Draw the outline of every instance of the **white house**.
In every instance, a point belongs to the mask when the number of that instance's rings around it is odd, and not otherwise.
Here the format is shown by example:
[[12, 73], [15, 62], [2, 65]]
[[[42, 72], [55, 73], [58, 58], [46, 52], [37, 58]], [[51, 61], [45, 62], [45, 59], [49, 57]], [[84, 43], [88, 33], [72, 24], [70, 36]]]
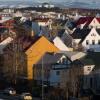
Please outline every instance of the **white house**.
[[56, 36], [53, 41], [55, 46], [61, 50], [62, 51], [73, 51], [72, 44], [72, 38], [67, 31], [63, 30], [65, 31], [62, 30], [62, 31], [57, 34], [62, 36]]
[[73, 44], [77, 43], [75, 44], [80, 45], [84, 48], [84, 50], [92, 49], [91, 50], [93, 49], [95, 52], [99, 52], [100, 50], [100, 29], [97, 29], [94, 28], [90, 29], [85, 29], [79, 30], [81, 29], [76, 29], [71, 36], [73, 37], [73, 41], [74, 43]]
[[98, 17], [80, 17], [76, 22], [76, 26], [81, 28], [82, 30], [85, 26], [86, 29], [86, 27], [91, 29], [92, 28], [100, 28], [100, 18]]
[[39, 26], [50, 26], [52, 24], [52, 20], [48, 18], [37, 18], [33, 20], [33, 22], [37, 22]]
[[89, 28], [97, 28], [95, 29], [100, 28], [100, 18], [94, 18], [89, 25]]
[[70, 50], [63, 42], [60, 38], [61, 37], [56, 36], [58, 37], [55, 37], [53, 41], [55, 46], [58, 48], [62, 51], [70, 51]]
[[95, 29], [94, 27], [90, 32], [85, 38], [82, 43], [82, 46], [86, 49], [94, 49], [94, 51], [100, 51], [99, 47], [100, 49], [100, 31]]

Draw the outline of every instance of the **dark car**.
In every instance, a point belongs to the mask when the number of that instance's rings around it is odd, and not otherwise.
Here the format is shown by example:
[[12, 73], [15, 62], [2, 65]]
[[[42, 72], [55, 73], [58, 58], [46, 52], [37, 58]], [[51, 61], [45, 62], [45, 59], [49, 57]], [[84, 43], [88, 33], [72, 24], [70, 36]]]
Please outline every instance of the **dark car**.
[[12, 88], [6, 88], [4, 91], [5, 94], [14, 95], [16, 94], [16, 90]]

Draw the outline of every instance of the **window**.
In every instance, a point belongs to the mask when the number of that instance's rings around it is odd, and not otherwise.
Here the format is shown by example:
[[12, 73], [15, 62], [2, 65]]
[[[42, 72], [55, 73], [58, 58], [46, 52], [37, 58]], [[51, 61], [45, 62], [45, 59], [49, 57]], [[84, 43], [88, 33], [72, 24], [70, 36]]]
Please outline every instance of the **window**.
[[100, 40], [98, 40], [98, 44], [100, 45]]
[[96, 34], [92, 33], [91, 36], [96, 36]]
[[92, 45], [95, 45], [95, 40], [92, 40]]
[[95, 24], [95, 19], [94, 22]]
[[86, 45], [89, 45], [89, 40], [86, 40]]
[[63, 64], [67, 64], [67, 59], [65, 58], [62, 59]]
[[60, 75], [60, 71], [56, 71], [56, 75]]
[[91, 67], [88, 67], [87, 70], [90, 71], [91, 71]]

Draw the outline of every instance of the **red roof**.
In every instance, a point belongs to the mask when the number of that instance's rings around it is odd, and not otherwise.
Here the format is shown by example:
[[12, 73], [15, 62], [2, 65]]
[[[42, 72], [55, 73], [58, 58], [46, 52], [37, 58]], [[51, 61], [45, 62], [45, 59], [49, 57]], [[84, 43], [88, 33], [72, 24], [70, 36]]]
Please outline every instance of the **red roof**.
[[96, 18], [99, 23], [100, 23], [100, 18]]
[[94, 18], [95, 17], [83, 17], [79, 18], [79, 19], [76, 23], [77, 26], [85, 23], [88, 25], [91, 23]]

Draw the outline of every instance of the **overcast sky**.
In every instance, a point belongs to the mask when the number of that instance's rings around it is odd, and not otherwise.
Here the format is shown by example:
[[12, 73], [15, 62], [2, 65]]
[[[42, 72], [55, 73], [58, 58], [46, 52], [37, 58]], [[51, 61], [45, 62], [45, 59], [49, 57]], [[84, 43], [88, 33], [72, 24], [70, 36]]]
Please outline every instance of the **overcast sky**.
[[96, 3], [100, 2], [100, 0], [0, 0], [1, 1], [8, 1], [6, 2], [13, 1], [22, 1], [20, 2], [25, 1], [31, 1], [36, 2], [34, 1], [39, 2], [66, 2], [71, 1], [75, 2], [73, 1], [78, 2], [96, 2]]

